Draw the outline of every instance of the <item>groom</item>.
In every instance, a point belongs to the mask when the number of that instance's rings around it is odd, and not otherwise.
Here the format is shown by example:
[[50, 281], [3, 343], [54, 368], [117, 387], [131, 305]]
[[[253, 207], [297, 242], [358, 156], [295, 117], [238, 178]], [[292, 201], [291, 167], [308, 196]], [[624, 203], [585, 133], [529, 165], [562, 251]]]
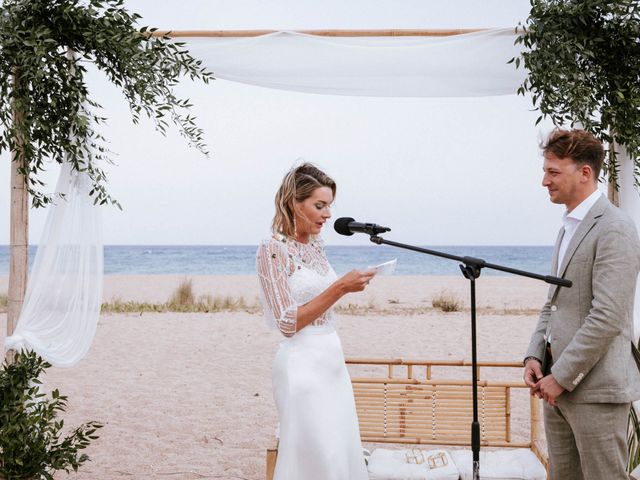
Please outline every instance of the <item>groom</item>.
[[[604, 157], [603, 145], [592, 134], [581, 130], [568, 131], [558, 129], [552, 132], [543, 148], [544, 170], [542, 185], [548, 189], [550, 200], [566, 207], [553, 255], [552, 274], [572, 280], [573, 288], [551, 287], [526, 354], [524, 378], [532, 393], [544, 399], [544, 418], [549, 454], [552, 480], [591, 479], [609, 480], [626, 479], [627, 450], [626, 437], [630, 402], [640, 398], [640, 375], [632, 357], [633, 325], [633, 302], [637, 277], [640, 270], [640, 245], [633, 221], [624, 213], [610, 203], [597, 189], [597, 182]], [[542, 361], [551, 368], [543, 374]]]

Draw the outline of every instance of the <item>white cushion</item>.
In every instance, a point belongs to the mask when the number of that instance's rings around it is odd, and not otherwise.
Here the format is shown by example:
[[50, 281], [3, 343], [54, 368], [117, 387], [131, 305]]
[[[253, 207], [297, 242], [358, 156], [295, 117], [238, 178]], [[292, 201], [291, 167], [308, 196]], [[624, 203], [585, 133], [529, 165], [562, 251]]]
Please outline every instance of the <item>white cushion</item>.
[[[425, 460], [423, 464], [407, 463], [407, 453], [413, 450], [393, 450], [378, 448], [371, 455], [368, 466], [370, 480], [459, 480], [459, 473], [453, 460], [447, 451], [441, 450], [421, 451]], [[441, 465], [441, 461], [436, 468], [430, 468], [427, 458], [443, 454], [446, 459], [446, 465]]]
[[[508, 448], [496, 450], [480, 450], [480, 477], [484, 480], [546, 480], [546, 469], [530, 449], [514, 449]], [[452, 450], [450, 453], [460, 473], [460, 480], [473, 480], [472, 450]]]

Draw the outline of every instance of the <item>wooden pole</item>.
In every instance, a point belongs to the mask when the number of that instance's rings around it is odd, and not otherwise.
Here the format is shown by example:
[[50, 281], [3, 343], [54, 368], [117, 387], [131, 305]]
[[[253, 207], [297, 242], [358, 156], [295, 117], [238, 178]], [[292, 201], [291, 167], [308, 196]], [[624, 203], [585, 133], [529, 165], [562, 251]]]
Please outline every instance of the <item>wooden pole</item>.
[[[429, 29], [429, 30], [407, 29], [354, 30], [316, 29], [318, 30], [290, 30], [299, 33], [319, 36], [334, 37], [378, 37], [401, 36], [433, 36], [437, 37], [457, 35], [482, 31], [488, 29]], [[278, 30], [162, 30], [158, 30], [150, 34], [153, 36], [168, 36], [177, 38], [196, 37], [216, 37], [220, 38], [247, 37], [254, 37], [278, 32]]]
[[[20, 140], [16, 138], [16, 147], [12, 152], [12, 159], [10, 163], [10, 183], [11, 187], [10, 204], [10, 264], [8, 294], [7, 323], [7, 336], [13, 335], [22, 306], [26, 290], [28, 265], [28, 193], [26, 188], [24, 175], [17, 172], [23, 161]], [[20, 121], [21, 113], [15, 106], [14, 100], [13, 119], [14, 125]], [[16, 68], [13, 75], [14, 91], [19, 79], [19, 74]], [[13, 352], [9, 351], [6, 355], [11, 362], [13, 358]]]
[[[613, 205], [620, 208], [620, 203], [619, 192], [616, 188], [615, 183], [609, 179], [608, 184], [608, 198]], [[609, 145], [609, 158], [613, 160], [618, 145], [612, 141]], [[618, 166], [622, 159], [618, 155]], [[620, 169], [618, 168], [618, 184], [620, 179], [619, 177]], [[609, 163], [610, 167], [613, 163]], [[611, 178], [611, 176], [608, 177]]]

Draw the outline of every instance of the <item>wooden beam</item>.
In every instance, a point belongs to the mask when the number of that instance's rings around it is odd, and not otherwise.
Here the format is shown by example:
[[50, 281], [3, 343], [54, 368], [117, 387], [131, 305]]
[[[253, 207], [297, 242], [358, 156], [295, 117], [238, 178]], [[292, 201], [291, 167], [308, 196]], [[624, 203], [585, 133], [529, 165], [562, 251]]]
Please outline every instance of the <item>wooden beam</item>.
[[[616, 187], [616, 183], [611, 180], [611, 177], [609, 177], [607, 187], [608, 198], [611, 203], [617, 207], [620, 207], [620, 197], [618, 189]], [[612, 141], [609, 145], [609, 149], [608, 153], [610, 163], [614, 158], [617, 152], [619, 154], [623, 153], [620, 150], [619, 145]], [[620, 181], [619, 175], [620, 173], [620, 163], [621, 159], [619, 155], [617, 164], [618, 184], [619, 187]], [[610, 133], [613, 135], [614, 131]], [[611, 163], [608, 164], [611, 166]]]
[[[16, 148], [12, 152], [10, 166], [10, 181], [11, 185], [10, 204], [10, 263], [7, 312], [7, 336], [13, 335], [22, 306], [26, 290], [28, 265], [28, 193], [26, 188], [24, 176], [17, 171], [22, 163], [22, 153], [19, 139], [16, 139]], [[14, 125], [20, 121], [22, 113], [14, 106], [13, 113], [13, 119]], [[15, 86], [19, 80], [19, 72], [14, 70], [13, 82]], [[8, 351], [8, 359], [12, 360], [13, 353]]]
[[[402, 37], [407, 36], [436, 37], [451, 36], [488, 30], [483, 28], [476, 29], [390, 29], [368, 30], [348, 30], [328, 29], [306, 30], [290, 30], [299, 33], [319, 36], [334, 37]], [[158, 37], [166, 35], [175, 38], [213, 37], [220, 38], [249, 37], [254, 37], [278, 32], [280, 30], [163, 30], [157, 30], [150, 35]]]

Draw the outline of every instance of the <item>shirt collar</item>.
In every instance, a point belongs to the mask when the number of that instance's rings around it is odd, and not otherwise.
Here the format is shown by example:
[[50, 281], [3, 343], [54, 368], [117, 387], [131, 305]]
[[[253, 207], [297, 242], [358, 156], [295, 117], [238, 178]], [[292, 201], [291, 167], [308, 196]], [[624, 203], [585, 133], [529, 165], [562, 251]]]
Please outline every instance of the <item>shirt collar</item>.
[[562, 218], [563, 224], [567, 225], [569, 223], [577, 223], [581, 222], [589, 211], [595, 204], [603, 193], [596, 189], [593, 193], [584, 200], [570, 212], [565, 211]]

